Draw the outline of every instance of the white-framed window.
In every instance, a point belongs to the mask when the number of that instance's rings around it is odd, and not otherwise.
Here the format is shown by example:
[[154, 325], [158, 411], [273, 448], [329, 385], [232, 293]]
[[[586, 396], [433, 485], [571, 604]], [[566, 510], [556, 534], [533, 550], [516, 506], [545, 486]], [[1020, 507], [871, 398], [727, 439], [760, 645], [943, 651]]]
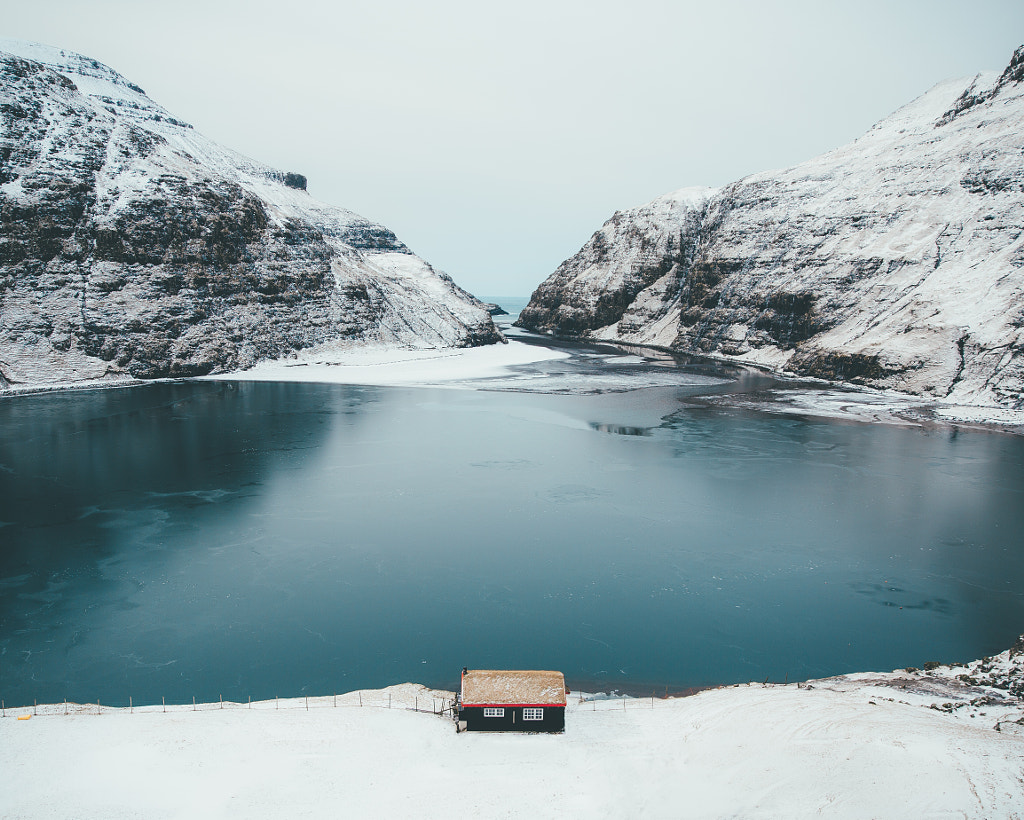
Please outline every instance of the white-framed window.
[[543, 720], [543, 708], [523, 708], [523, 720]]
[[485, 707], [483, 713], [484, 717], [497, 718], [504, 717], [504, 708], [494, 707]]

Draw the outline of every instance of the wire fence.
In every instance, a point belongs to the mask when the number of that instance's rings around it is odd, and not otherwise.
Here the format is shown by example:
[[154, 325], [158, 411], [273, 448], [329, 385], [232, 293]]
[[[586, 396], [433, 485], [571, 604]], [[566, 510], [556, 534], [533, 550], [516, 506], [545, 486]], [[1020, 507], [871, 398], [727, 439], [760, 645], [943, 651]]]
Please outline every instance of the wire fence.
[[332, 708], [359, 708], [392, 709], [429, 713], [441, 716], [452, 716], [455, 702], [454, 694], [424, 689], [409, 693], [404, 686], [388, 690], [362, 690], [324, 696], [306, 696], [241, 702], [220, 700], [211, 702], [198, 702], [193, 698], [191, 703], [168, 703], [163, 698], [159, 704], [135, 704], [130, 696], [128, 706], [104, 706], [100, 701], [85, 703], [66, 701], [60, 703], [38, 704], [10, 707], [0, 700], [0, 718], [28, 719], [37, 716], [62, 716], [116, 714], [177, 713], [190, 711], [305, 710]]
[[[103, 705], [100, 701], [85, 703], [66, 701], [60, 703], [38, 704], [9, 707], [0, 699], [0, 718], [28, 719], [35, 717], [117, 714], [173, 713], [224, 710], [293, 711], [332, 708], [359, 708], [392, 709], [432, 714], [454, 719], [456, 711], [456, 694], [414, 686], [398, 686], [386, 689], [362, 690], [323, 696], [305, 696], [241, 702], [220, 699], [212, 702], [167, 703], [163, 698], [160, 703], [134, 704], [130, 696], [128, 706]], [[629, 695], [574, 693], [567, 698], [567, 710], [575, 712], [619, 712], [640, 709], [653, 709], [677, 699], [676, 695], [641, 697]]]
[[641, 697], [626, 695], [588, 694], [572, 695], [568, 700], [567, 705], [574, 705], [576, 712], [594, 712], [623, 711], [639, 709], [655, 709], [658, 705], [677, 699], [677, 696], [669, 696], [653, 695], [649, 697]]

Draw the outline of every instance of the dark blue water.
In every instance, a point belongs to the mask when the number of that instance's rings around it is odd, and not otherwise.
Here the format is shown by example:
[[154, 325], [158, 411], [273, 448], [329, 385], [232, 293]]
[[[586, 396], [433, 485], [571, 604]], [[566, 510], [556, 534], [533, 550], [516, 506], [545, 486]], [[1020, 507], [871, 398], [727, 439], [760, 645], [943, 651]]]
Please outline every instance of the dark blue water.
[[0, 399], [0, 695], [8, 705], [62, 700], [134, 703], [326, 694], [411, 680], [452, 689], [462, 667], [561, 668], [572, 686], [646, 692], [749, 680], [789, 680], [976, 657], [1002, 650], [1024, 629], [1024, 440], [1006, 435], [851, 424], [692, 407], [681, 403], [692, 389], [666, 387], [605, 395], [560, 395], [319, 385], [198, 382]]

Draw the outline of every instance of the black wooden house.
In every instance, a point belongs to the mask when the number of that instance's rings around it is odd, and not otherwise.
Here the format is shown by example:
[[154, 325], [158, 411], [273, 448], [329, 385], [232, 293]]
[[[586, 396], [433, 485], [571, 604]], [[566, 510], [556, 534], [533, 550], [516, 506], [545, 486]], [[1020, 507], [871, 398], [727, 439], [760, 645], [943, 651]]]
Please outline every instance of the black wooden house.
[[566, 689], [563, 673], [555, 671], [515, 670], [464, 670], [462, 674], [461, 689], [458, 701], [458, 730], [481, 731], [563, 732], [565, 728]]

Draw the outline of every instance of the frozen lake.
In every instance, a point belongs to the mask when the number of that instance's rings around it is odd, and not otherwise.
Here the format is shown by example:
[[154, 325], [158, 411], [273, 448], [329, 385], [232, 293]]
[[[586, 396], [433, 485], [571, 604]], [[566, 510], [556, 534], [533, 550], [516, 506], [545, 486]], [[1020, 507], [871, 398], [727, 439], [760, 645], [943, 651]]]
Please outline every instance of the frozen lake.
[[[683, 368], [578, 349], [574, 355], [481, 390], [264, 383], [196, 382], [0, 399], [0, 695], [7, 705], [51, 701], [178, 702], [322, 694], [409, 681], [453, 689], [462, 667], [561, 668], [572, 686], [646, 693], [749, 680], [788, 680], [972, 658], [1002, 650], [1024, 629], [1024, 440], [1002, 434], [833, 422], [695, 405], [688, 398], [711, 391], [756, 389], [764, 378], [698, 364]], [[630, 392], [580, 392], [592, 375], [605, 391], [646, 384]], [[539, 372], [556, 392], [523, 392]]]

